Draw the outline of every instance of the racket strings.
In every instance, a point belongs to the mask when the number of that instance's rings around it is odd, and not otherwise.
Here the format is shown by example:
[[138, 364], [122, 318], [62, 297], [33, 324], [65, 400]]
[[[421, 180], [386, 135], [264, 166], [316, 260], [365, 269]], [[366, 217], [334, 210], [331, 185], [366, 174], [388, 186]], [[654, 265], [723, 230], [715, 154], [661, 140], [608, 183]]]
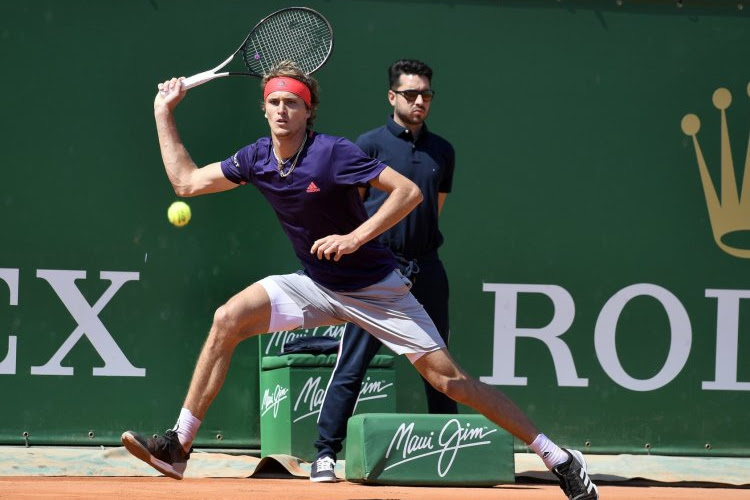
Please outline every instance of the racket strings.
[[321, 42], [320, 34], [312, 31], [308, 24], [301, 24], [291, 17], [286, 15], [287, 19], [282, 19], [277, 23], [270, 23], [261, 30], [253, 40], [252, 49], [252, 55], [248, 51], [246, 56], [253, 56], [249, 63], [258, 63], [263, 73], [267, 72], [273, 64], [283, 59], [289, 59], [295, 61], [303, 71], [309, 72], [317, 67], [322, 61], [326, 54], [324, 43]]
[[311, 73], [320, 67], [327, 58], [332, 46], [332, 34], [329, 24], [323, 19], [311, 11], [303, 10], [288, 10], [280, 12], [277, 16], [268, 19], [255, 29], [242, 48], [243, 56], [246, 65], [250, 70], [259, 74], [267, 74], [273, 65], [282, 60], [293, 60], [305, 73]]

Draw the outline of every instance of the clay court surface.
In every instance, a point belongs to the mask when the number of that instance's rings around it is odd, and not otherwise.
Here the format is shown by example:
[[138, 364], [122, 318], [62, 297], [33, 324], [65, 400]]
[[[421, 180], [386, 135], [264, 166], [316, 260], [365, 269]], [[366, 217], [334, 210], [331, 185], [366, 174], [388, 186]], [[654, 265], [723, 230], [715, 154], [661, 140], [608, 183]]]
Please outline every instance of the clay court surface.
[[[142, 500], [205, 500], [209, 499], [240, 500], [260, 499], [271, 500], [466, 500], [564, 500], [559, 486], [548, 484], [522, 484], [498, 486], [491, 488], [459, 488], [368, 486], [347, 482], [332, 484], [314, 484], [304, 479], [276, 479], [194, 478], [177, 481], [161, 477], [0, 477], [0, 499], [29, 500], [119, 499]], [[718, 499], [723, 500], [750, 499], [750, 489], [603, 485], [599, 488], [601, 500], [663, 499], [668, 500]]]

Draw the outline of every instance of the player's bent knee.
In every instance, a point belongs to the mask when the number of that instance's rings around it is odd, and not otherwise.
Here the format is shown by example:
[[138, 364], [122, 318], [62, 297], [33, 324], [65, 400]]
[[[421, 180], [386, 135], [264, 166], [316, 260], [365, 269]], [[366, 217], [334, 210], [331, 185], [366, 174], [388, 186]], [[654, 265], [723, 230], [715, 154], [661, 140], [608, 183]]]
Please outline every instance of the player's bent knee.
[[225, 304], [217, 309], [214, 314], [213, 323], [211, 330], [211, 334], [218, 340], [231, 340], [238, 336], [239, 332], [238, 322], [235, 316], [230, 312], [230, 308]]

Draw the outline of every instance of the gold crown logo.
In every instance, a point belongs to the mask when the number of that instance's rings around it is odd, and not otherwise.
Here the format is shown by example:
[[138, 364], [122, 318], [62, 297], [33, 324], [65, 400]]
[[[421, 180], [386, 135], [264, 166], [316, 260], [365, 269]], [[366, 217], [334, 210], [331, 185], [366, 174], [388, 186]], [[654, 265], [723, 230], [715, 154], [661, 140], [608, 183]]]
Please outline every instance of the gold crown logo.
[[[721, 201], [715, 188], [696, 135], [700, 128], [700, 119], [694, 114], [687, 114], [682, 118], [681, 127], [685, 134], [692, 137], [715, 242], [722, 250], [731, 255], [742, 258], [750, 258], [750, 248], [741, 248], [728, 244], [724, 237], [732, 233], [750, 231], [750, 139], [746, 158], [741, 189], [738, 193], [734, 164], [731, 151], [726, 113], [727, 108], [731, 105], [732, 95], [726, 88], [719, 88], [714, 93], [712, 99], [714, 106], [721, 112]], [[748, 83], [747, 92], [750, 97], [750, 83]]]

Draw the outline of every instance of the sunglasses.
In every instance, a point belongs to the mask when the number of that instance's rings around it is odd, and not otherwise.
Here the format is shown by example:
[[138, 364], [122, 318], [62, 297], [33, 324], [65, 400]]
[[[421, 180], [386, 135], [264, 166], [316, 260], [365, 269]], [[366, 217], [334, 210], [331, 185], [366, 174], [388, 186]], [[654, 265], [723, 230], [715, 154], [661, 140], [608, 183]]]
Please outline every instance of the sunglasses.
[[434, 90], [422, 90], [409, 89], [405, 90], [393, 90], [394, 93], [402, 95], [407, 101], [412, 102], [416, 100], [418, 96], [422, 96], [423, 101], [428, 102], [432, 100], [434, 96], [435, 92]]

